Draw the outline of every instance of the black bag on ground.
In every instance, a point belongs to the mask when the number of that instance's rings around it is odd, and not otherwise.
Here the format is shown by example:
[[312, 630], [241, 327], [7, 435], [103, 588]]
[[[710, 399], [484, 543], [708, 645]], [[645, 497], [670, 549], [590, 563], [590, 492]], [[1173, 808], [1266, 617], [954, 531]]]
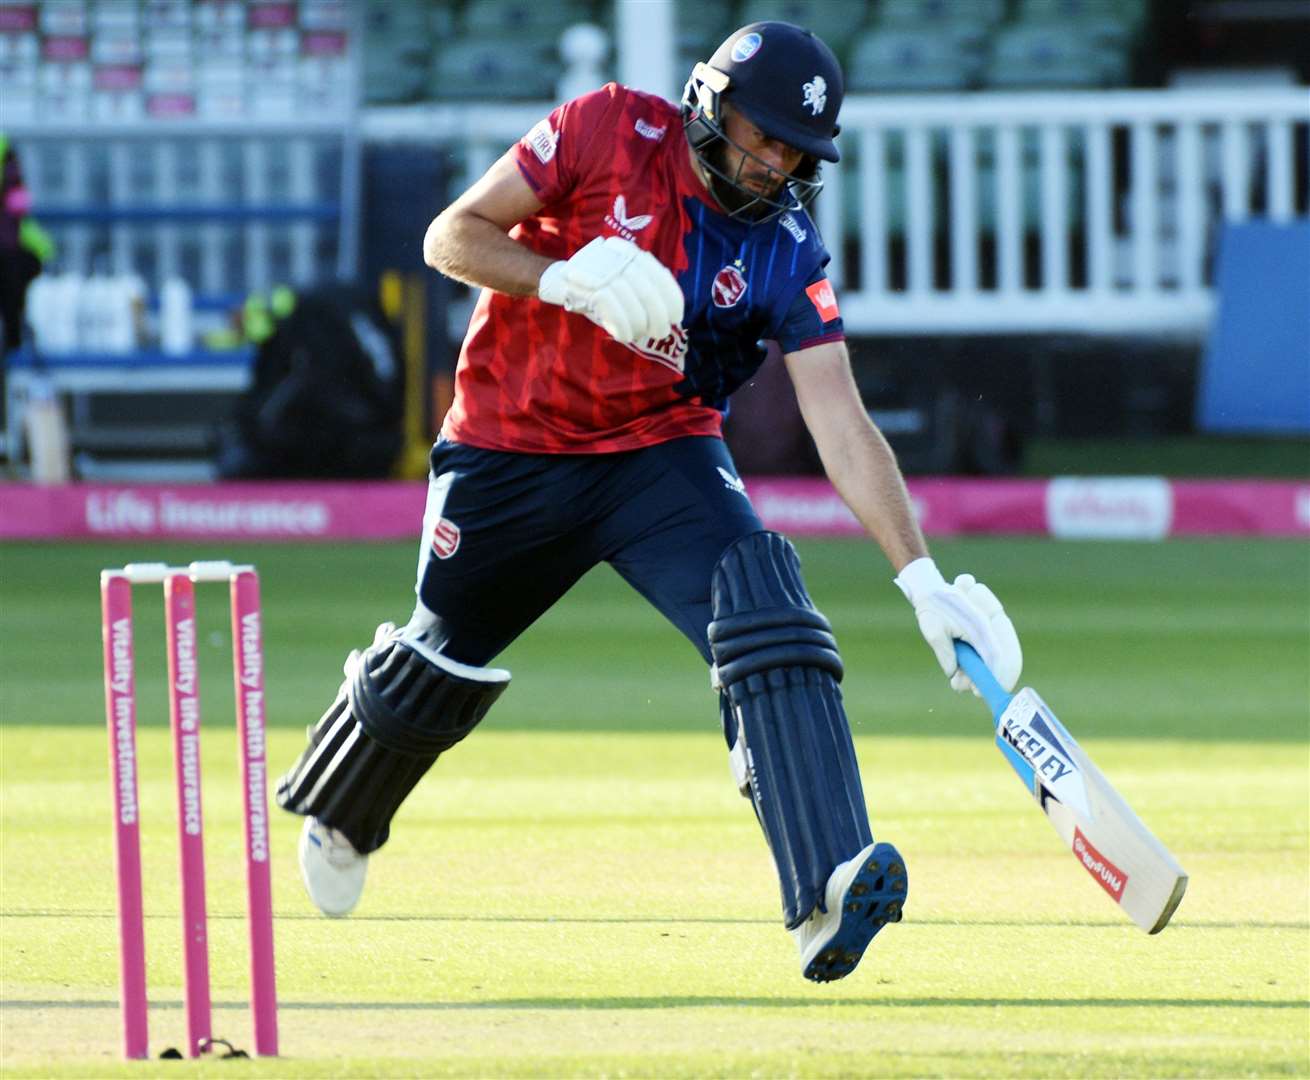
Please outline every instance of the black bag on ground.
[[220, 476], [230, 479], [290, 477], [377, 477], [387, 475], [402, 445], [403, 366], [397, 333], [365, 291], [347, 286], [327, 286], [298, 295], [294, 310], [277, 324], [275, 331], [259, 348], [254, 365], [253, 385], [238, 401], [232, 415], [218, 430], [216, 460]]

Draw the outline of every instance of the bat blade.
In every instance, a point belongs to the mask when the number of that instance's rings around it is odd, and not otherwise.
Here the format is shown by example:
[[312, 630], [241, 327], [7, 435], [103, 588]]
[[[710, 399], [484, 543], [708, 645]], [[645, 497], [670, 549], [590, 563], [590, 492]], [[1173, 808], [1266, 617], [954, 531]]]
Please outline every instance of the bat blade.
[[1012, 696], [1002, 688], [975, 651], [967, 643], [955, 642], [958, 660], [991, 708], [996, 725], [996, 745], [1081, 866], [1139, 927], [1153, 935], [1165, 927], [1183, 898], [1189, 878], [1185, 870], [1128, 805], [1034, 689], [1025, 687]]

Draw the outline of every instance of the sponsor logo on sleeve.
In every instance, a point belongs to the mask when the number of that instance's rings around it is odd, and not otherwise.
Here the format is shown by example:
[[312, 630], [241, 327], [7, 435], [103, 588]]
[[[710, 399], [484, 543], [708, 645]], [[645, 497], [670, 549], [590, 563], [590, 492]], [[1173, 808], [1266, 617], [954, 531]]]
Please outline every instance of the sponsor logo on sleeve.
[[1118, 902], [1122, 903], [1123, 892], [1129, 877], [1118, 867], [1098, 851], [1081, 831], [1075, 827], [1072, 851], [1086, 870], [1108, 894]]
[[748, 285], [739, 265], [730, 264], [724, 266], [716, 275], [712, 284], [712, 298], [715, 306], [721, 308], [730, 308], [736, 305], [746, 293]]
[[637, 134], [646, 139], [657, 142], [662, 140], [667, 130], [667, 126], [661, 126], [657, 127], [648, 123], [643, 119], [637, 118], [635, 122], [634, 128]]
[[1172, 490], [1168, 480], [1159, 477], [1093, 478], [1061, 477], [1052, 480], [1047, 487], [1046, 508], [1049, 531], [1056, 537], [1074, 539], [1121, 539], [1158, 540], [1168, 536], [1173, 516]]
[[806, 287], [806, 293], [824, 323], [837, 319], [840, 313], [835, 294], [830, 281], [825, 278]]
[[793, 238], [798, 244], [804, 243], [807, 238], [807, 234], [806, 230], [802, 229], [792, 214], [788, 213], [783, 215], [780, 220], [781, 225]]
[[555, 156], [559, 135], [551, 128], [549, 118], [544, 118], [535, 125], [524, 137], [523, 142], [534, 154], [542, 164], [548, 164]]
[[448, 559], [454, 555], [458, 549], [461, 537], [460, 528], [448, 519], [441, 517], [433, 528], [431, 544], [434, 554], [441, 559]]
[[611, 212], [605, 216], [605, 224], [621, 237], [630, 241], [635, 241], [635, 234], [650, 225], [654, 218], [654, 214], [627, 215], [626, 197], [620, 193], [615, 198]]
[[757, 32], [750, 32], [738, 39], [731, 51], [731, 58], [737, 62], [745, 62], [752, 58], [758, 51], [762, 43], [762, 36]]

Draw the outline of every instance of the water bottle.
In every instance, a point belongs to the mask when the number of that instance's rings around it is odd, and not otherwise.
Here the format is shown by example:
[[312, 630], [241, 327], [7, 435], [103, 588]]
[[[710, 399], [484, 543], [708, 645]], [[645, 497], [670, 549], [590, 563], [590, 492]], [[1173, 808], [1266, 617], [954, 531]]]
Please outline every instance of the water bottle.
[[70, 477], [70, 450], [67, 426], [53, 387], [47, 379], [33, 381], [23, 417], [31, 464], [31, 478], [34, 483], [47, 485], [67, 483]]
[[104, 349], [108, 353], [123, 355], [132, 352], [136, 345], [135, 321], [133, 308], [134, 290], [131, 277], [126, 275], [116, 275], [109, 279], [106, 289], [106, 325]]
[[162, 284], [160, 302], [160, 349], [167, 355], [185, 355], [194, 349], [194, 326], [191, 289], [183, 279], [174, 277], [167, 280]]
[[79, 342], [79, 327], [83, 279], [73, 272], [52, 278], [45, 323], [48, 352], [53, 355], [67, 355], [77, 351]]

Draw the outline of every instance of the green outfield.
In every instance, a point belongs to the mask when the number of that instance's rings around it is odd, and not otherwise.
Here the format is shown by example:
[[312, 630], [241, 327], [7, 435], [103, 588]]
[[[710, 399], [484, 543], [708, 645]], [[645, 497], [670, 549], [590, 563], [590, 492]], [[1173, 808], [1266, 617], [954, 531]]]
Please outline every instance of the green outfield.
[[[335, 686], [345, 649], [365, 642], [375, 622], [408, 614], [414, 545], [118, 547], [73, 544], [0, 546], [0, 777], [0, 1063], [4, 1077], [153, 1075], [330, 1076], [1310, 1076], [1310, 545], [1272, 541], [1085, 544], [991, 539], [936, 544], [943, 569], [976, 571], [1008, 604], [1026, 648], [1026, 677], [1192, 874], [1188, 897], [1163, 935], [1143, 936], [1075, 864], [990, 743], [984, 706], [949, 693], [876, 551], [854, 541], [799, 544], [812, 594], [834, 623], [848, 666], [845, 691], [876, 831], [905, 853], [911, 882], [904, 923], [883, 932], [853, 977], [825, 987], [805, 983], [779, 919], [774, 873], [749, 807], [734, 791], [704, 669], [694, 651], [606, 569], [593, 574], [502, 659], [516, 679], [477, 734], [442, 760], [403, 809], [355, 916], [338, 922], [316, 916], [298, 884], [294, 852], [297, 820], [275, 814], [275, 893], [283, 1059], [120, 1065], [113, 879], [96, 571], [130, 559], [243, 558], [263, 573], [271, 758], [288, 765]], [[216, 1032], [248, 1048], [238, 800], [224, 595], [201, 589], [205, 784]], [[142, 794], [153, 1052], [183, 1040], [176, 858], [163, 680], [162, 606], [156, 591], [137, 591]]]

